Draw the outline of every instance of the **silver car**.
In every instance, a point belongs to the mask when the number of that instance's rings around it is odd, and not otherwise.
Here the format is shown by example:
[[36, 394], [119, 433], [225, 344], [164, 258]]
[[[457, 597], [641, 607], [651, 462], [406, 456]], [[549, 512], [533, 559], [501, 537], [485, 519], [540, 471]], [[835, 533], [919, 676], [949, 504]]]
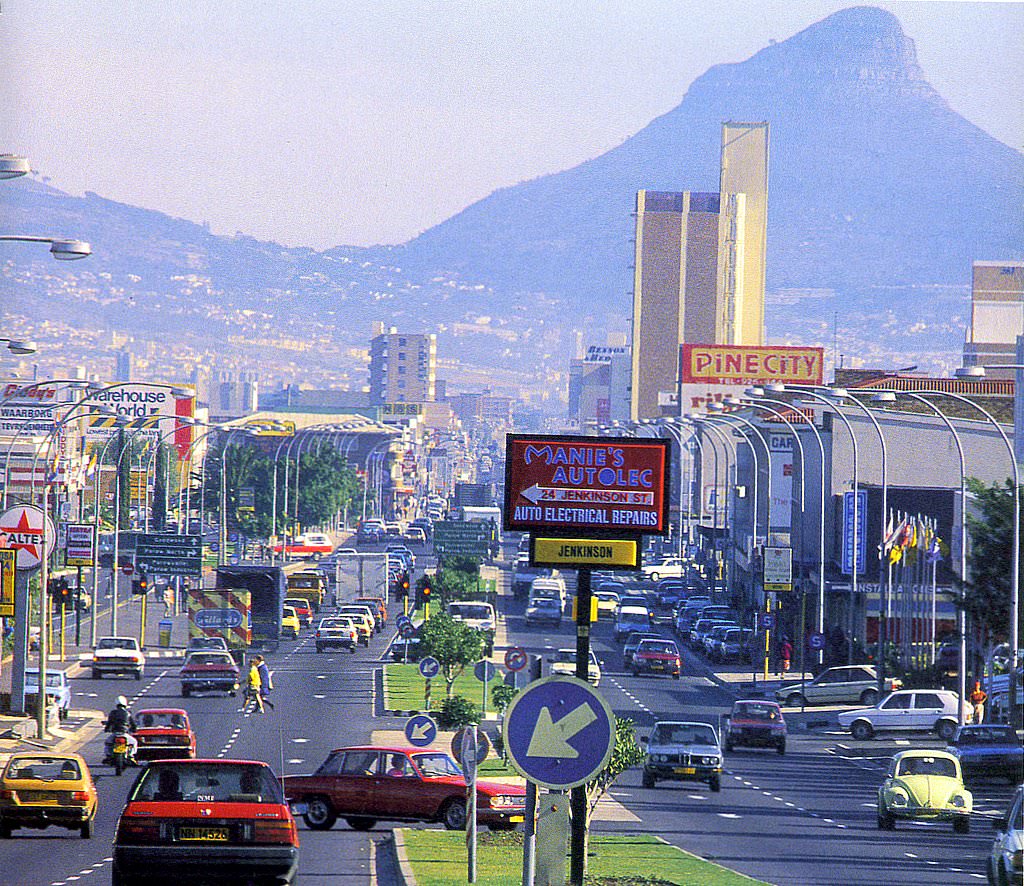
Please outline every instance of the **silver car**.
[[[804, 684], [788, 684], [775, 691], [775, 698], [780, 704], [792, 706], [838, 704], [874, 705], [879, 699], [877, 672], [874, 667], [865, 665], [829, 667], [811, 681]], [[902, 681], [896, 678], [886, 678], [883, 688], [883, 696], [902, 687]]]

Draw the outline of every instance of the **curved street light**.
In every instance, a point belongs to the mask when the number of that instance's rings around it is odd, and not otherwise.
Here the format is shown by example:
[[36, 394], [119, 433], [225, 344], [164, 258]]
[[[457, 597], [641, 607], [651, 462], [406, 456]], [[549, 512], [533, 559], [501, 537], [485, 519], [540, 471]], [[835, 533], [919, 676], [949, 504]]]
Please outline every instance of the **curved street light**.
[[67, 261], [86, 258], [92, 254], [91, 246], [88, 242], [75, 239], [58, 238], [39, 236], [5, 235], [0, 235], [0, 241], [46, 243], [50, 243], [50, 251], [55, 259]]
[[25, 157], [9, 153], [0, 154], [0, 180], [9, 180], [23, 176], [31, 172], [31, 166], [29, 160]]
[[15, 355], [22, 356], [29, 355], [37, 352], [38, 348], [36, 341], [15, 339], [0, 337], [0, 342], [6, 342], [6, 349]]

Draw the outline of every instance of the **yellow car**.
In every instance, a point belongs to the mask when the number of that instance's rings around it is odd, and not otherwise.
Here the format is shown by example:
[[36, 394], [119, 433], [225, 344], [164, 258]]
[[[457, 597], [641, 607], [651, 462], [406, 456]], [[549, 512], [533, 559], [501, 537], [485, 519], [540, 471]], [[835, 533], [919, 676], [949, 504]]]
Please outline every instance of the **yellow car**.
[[611, 591], [597, 591], [593, 594], [597, 601], [597, 614], [599, 619], [605, 618], [614, 619], [620, 598], [618, 593]]
[[297, 614], [294, 608], [290, 606], [284, 606], [281, 621], [281, 635], [294, 639], [299, 636], [300, 626], [300, 622]]
[[952, 754], [943, 751], [914, 749], [897, 753], [892, 757], [886, 777], [878, 791], [877, 812], [877, 827], [882, 830], [894, 830], [896, 819], [915, 820], [943, 820], [952, 822], [954, 833], [969, 834], [973, 801], [972, 794], [964, 786], [959, 759]]
[[97, 791], [85, 760], [77, 754], [32, 753], [12, 755], [0, 776], [0, 839], [10, 838], [13, 830], [22, 827], [44, 829], [51, 825], [79, 831], [82, 838], [87, 839], [93, 835], [94, 821], [97, 809]]
[[376, 624], [372, 613], [364, 606], [343, 605], [339, 610], [339, 614], [352, 620], [358, 631], [358, 639], [360, 644], [367, 645], [374, 633]]

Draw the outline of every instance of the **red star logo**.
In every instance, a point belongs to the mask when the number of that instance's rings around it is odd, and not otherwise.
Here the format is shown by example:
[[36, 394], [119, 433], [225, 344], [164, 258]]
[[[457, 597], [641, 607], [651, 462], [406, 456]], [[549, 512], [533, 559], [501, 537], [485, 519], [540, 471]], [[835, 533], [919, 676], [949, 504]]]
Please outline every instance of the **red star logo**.
[[[39, 563], [42, 558], [41, 548], [43, 541], [44, 527], [33, 527], [30, 522], [28, 508], [22, 508], [17, 524], [13, 526], [9, 524], [3, 527], [0, 531], [9, 532], [20, 540], [9, 541], [8, 546], [15, 550], [24, 550], [31, 559], [30, 563], [23, 561], [28, 558], [23, 558], [19, 555], [18, 559], [22, 561], [19, 565], [23, 568], [29, 568]], [[26, 538], [39, 539], [27, 542]]]

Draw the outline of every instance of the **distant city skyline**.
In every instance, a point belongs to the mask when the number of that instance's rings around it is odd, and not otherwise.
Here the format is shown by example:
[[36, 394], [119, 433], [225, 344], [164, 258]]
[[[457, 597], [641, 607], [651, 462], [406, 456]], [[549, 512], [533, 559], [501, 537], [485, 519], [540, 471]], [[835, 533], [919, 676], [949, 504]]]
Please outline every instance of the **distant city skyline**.
[[[402, 243], [497, 189], [574, 166], [615, 146], [679, 104], [691, 83], [713, 65], [738, 62], [851, 4], [826, 0], [726, 0], [711, 7], [696, 0], [575, 4], [394, 0], [368, 6], [307, 0], [258, 8], [235, 0], [103, 6], [76, 0], [7, 0], [0, 13], [0, 49], [6, 58], [1, 82], [10, 105], [0, 119], [0, 150], [27, 155], [42, 180], [76, 195], [91, 190], [100, 196], [208, 224], [218, 234], [242, 233], [296, 247]], [[874, 4], [893, 13], [916, 45], [923, 74], [955, 111], [1019, 152], [1024, 146], [1024, 3], [902, 1]]]

